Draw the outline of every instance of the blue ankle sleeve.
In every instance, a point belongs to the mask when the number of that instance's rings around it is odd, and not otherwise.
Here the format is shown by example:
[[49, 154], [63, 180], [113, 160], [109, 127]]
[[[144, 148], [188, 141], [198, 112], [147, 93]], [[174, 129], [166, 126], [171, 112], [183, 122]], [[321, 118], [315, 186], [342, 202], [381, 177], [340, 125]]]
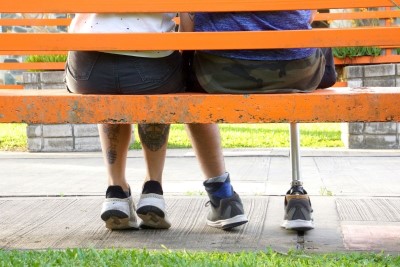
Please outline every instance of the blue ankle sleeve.
[[231, 186], [230, 182], [226, 181], [220, 186], [220, 188], [211, 194], [214, 196], [220, 198], [227, 198], [232, 196], [233, 194], [232, 186]]

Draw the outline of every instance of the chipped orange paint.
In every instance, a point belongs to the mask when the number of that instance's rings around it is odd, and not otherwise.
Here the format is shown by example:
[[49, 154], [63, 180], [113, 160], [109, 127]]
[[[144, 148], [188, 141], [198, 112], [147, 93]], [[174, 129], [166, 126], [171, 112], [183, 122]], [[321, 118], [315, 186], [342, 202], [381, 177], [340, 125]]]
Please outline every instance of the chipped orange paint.
[[0, 90], [0, 122], [53, 123], [193, 123], [256, 123], [279, 122], [311, 122], [400, 121], [400, 105], [393, 105], [393, 99], [400, 97], [400, 88], [368, 88], [360, 89], [336, 88], [327, 90], [322, 90], [312, 93], [293, 94], [225, 95], [196, 94], [162, 95], [151, 95], [147, 96], [131, 95], [127, 96], [115, 95], [78, 95], [44, 90], [40, 91], [26, 90]]

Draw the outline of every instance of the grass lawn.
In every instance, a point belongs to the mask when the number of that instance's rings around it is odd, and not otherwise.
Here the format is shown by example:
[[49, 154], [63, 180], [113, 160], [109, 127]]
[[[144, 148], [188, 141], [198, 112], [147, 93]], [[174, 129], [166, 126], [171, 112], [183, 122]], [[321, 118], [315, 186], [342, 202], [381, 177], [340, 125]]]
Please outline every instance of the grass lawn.
[[[246, 148], [289, 147], [289, 124], [220, 124], [222, 140], [222, 144], [224, 148]], [[344, 147], [341, 138], [341, 126], [337, 123], [316, 123], [314, 124], [300, 124], [301, 140], [301, 145], [305, 147]], [[26, 124], [0, 124], [0, 150], [5, 151], [26, 151], [27, 147]], [[187, 148], [191, 147], [189, 140], [183, 125], [174, 124], [171, 127], [169, 142], [169, 148]], [[140, 143], [137, 141], [131, 147], [131, 149], [137, 149], [141, 147]], [[136, 140], [138, 140], [137, 132], [135, 129]]]
[[26, 151], [27, 149], [27, 141], [26, 128], [26, 124], [18, 124], [4, 123], [0, 123], [0, 150], [5, 151]]
[[280, 266], [284, 267], [289, 266], [310, 266], [314, 267], [353, 266], [373, 267], [386, 266], [400, 266], [400, 256], [389, 255], [382, 253], [375, 254], [371, 253], [347, 253], [325, 254], [306, 254], [298, 252], [290, 252], [286, 255], [269, 250], [262, 252], [241, 252], [237, 253], [219, 252], [202, 252], [168, 251], [170, 250], [158, 251], [115, 249], [100, 250], [90, 249], [69, 249], [65, 250], [29, 251], [18, 250], [8, 251], [0, 251], [0, 267], [11, 266], [15, 267], [22, 266], [147, 266], [169, 266], [173, 267], [182, 266], [202, 266], [207, 267], [214, 266], [218, 267], [231, 266]]
[[[257, 148], [280, 147], [289, 147], [289, 124], [272, 124], [220, 124], [222, 140], [222, 146], [225, 148]], [[335, 123], [315, 123], [311, 124], [300, 124], [301, 142], [301, 146], [308, 147], [343, 147], [344, 145], [341, 139], [341, 124]], [[191, 148], [190, 143], [183, 125], [172, 125], [169, 140], [169, 148]], [[131, 148], [140, 148], [140, 143], [136, 141]], [[136, 140], [139, 139], [135, 130]]]

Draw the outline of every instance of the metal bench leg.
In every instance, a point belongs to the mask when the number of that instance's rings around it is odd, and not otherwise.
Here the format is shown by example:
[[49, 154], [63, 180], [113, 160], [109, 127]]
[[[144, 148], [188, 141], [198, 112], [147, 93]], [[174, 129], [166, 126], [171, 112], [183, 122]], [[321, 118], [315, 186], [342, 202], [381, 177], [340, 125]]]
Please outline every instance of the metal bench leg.
[[300, 167], [300, 136], [299, 132], [298, 125], [297, 123], [290, 123], [290, 153], [292, 172], [292, 187], [295, 187], [302, 186]]

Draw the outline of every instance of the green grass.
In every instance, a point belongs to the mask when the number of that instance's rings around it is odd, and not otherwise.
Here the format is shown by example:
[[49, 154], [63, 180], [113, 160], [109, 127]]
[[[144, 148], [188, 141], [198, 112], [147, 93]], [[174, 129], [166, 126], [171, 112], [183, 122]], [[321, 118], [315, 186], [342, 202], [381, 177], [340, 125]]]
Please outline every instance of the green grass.
[[[225, 148], [256, 148], [279, 147], [289, 147], [289, 124], [219, 124], [221, 132], [222, 140], [222, 146]], [[301, 142], [301, 146], [308, 147], [344, 147], [343, 142], [341, 140], [341, 126], [337, 123], [316, 123], [312, 124], [300, 124]], [[172, 125], [169, 140], [169, 148], [187, 148], [191, 147], [190, 143], [183, 125]], [[140, 148], [140, 144], [138, 141], [137, 131], [135, 131], [137, 141], [131, 147], [135, 149]]]
[[24, 60], [24, 62], [65, 62], [67, 59], [67, 55], [63, 55], [57, 54], [55, 55], [31, 55], [27, 56]]
[[375, 57], [380, 55], [383, 49], [382, 49], [378, 47], [339, 47], [337, 48], [333, 48], [332, 51], [334, 56], [338, 58], [352, 58], [362, 56], [375, 56]]
[[29, 251], [0, 251], [0, 267], [13, 266], [13, 267], [24, 266], [147, 266], [169, 266], [173, 267], [184, 266], [216, 266], [220, 267], [229, 266], [280, 266], [284, 267], [289, 266], [310, 266], [314, 267], [321, 266], [327, 267], [342, 266], [361, 266], [365, 267], [394, 266], [400, 266], [400, 256], [389, 255], [382, 253], [377, 254], [369, 253], [313, 254], [307, 254], [296, 252], [290, 252], [286, 255], [269, 250], [265, 252], [240, 252], [236, 253], [220, 252], [210, 252], [164, 251], [159, 251], [116, 249], [99, 250], [91, 249], [69, 249], [65, 250]]
[[[289, 128], [288, 124], [220, 124], [222, 140], [222, 144], [224, 148], [257, 148], [280, 147], [289, 147]], [[343, 147], [340, 130], [340, 124], [334, 123], [319, 123], [317, 124], [300, 124], [301, 138], [301, 145], [304, 147]], [[5, 151], [27, 151], [26, 124], [0, 124], [0, 150]], [[169, 142], [169, 148], [190, 148], [191, 145], [183, 125], [176, 124], [171, 126]], [[135, 129], [136, 141], [131, 147], [131, 149], [139, 149], [141, 146]]]
[[0, 150], [5, 151], [26, 151], [27, 149], [26, 124], [16, 124], [0, 123]]

